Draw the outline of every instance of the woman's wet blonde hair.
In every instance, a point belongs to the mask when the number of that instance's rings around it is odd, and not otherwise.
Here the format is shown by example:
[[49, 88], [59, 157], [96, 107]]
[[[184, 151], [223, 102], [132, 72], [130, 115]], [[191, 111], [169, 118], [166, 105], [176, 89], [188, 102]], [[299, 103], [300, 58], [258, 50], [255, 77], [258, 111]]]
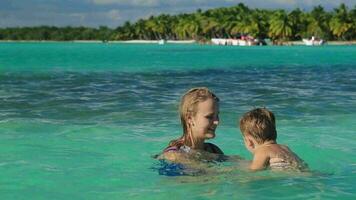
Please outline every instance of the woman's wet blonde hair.
[[219, 102], [219, 98], [207, 88], [205, 87], [196, 87], [198, 88], [193, 88], [188, 91], [182, 96], [179, 108], [181, 123], [183, 130], [183, 135], [179, 138], [171, 141], [168, 146], [167, 148], [174, 146], [178, 147], [178, 148], [183, 145], [186, 145], [190, 147], [194, 147], [195, 142], [191, 132], [190, 125], [188, 122], [188, 118], [194, 116], [197, 112], [198, 103], [203, 102], [209, 99], [213, 99], [215, 102]]

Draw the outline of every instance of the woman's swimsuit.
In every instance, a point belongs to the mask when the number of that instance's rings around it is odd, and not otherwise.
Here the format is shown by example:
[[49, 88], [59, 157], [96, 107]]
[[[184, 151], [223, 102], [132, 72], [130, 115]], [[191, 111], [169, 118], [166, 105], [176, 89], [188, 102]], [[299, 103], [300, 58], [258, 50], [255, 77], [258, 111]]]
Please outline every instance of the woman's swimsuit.
[[[202, 170], [198, 169], [191, 169], [180, 163], [169, 162], [169, 161], [164, 160], [160, 160], [160, 164], [161, 166], [158, 170], [158, 171], [160, 175], [173, 176], [177, 176], [188, 175], [192, 176], [196, 175], [200, 175], [204, 173]], [[219, 154], [218, 159], [212, 161], [200, 160], [205, 162], [212, 163], [221, 162], [226, 160], [226, 158], [222, 153], [222, 152], [219, 148], [214, 145], [210, 143], [205, 143], [204, 150], [208, 152], [208, 153], [212, 153]], [[171, 152], [184, 153], [190, 153], [192, 149], [188, 146], [184, 145], [180, 146], [181, 147], [173, 146], [169, 147], [164, 150], [163, 153]], [[199, 154], [199, 151], [195, 153]]]
[[[173, 146], [169, 147], [164, 150], [164, 153], [169, 152], [176, 152], [181, 151], [185, 153], [186, 153], [190, 152], [191, 148], [189, 146], [183, 145], [179, 147], [175, 146]], [[204, 151], [211, 153], [218, 154], [223, 154], [223, 152], [215, 145], [211, 143], [205, 143], [204, 146]]]
[[164, 153], [169, 152], [182, 152], [186, 153], [190, 152], [191, 148], [185, 145], [182, 146], [181, 146], [178, 148], [177, 146], [173, 146], [169, 147], [164, 150]]

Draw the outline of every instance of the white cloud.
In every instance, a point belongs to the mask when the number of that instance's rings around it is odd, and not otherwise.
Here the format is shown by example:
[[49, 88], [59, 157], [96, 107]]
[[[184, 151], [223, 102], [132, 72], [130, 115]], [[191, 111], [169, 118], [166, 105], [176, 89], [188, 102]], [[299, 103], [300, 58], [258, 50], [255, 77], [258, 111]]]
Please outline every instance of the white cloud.
[[160, 8], [161, 11], [168, 10], [193, 11], [199, 8], [203, 9], [236, 5], [240, 3], [244, 3], [246, 5], [251, 8], [283, 9], [303, 8], [308, 10], [315, 6], [320, 5], [324, 6], [327, 9], [333, 8], [343, 3], [352, 7], [356, 4], [356, 0], [90, 0], [94, 5], [105, 6], [110, 6], [140, 9], [141, 8]]
[[80, 22], [84, 22], [86, 17], [86, 14], [84, 13], [73, 13], [69, 14], [69, 17], [75, 18], [79, 19]]
[[156, 6], [160, 5], [161, 1], [159, 0], [93, 0], [94, 5], [95, 4], [102, 5], [109, 5], [113, 4], [120, 5], [137, 6]]
[[119, 10], [114, 9], [112, 10], [111, 10], [107, 13], [107, 17], [112, 20], [121, 20], [122, 18], [120, 14]]

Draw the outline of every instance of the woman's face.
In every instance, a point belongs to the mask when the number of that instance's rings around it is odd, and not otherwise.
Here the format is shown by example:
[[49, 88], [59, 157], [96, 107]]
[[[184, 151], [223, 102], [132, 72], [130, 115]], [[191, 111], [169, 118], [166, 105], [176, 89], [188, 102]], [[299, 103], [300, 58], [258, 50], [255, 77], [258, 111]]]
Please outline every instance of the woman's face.
[[196, 115], [191, 118], [191, 122], [192, 132], [194, 138], [202, 140], [214, 138], [215, 136], [215, 130], [219, 122], [219, 107], [217, 102], [216, 102], [211, 98], [210, 98], [205, 101], [198, 103], [197, 107], [197, 111]]

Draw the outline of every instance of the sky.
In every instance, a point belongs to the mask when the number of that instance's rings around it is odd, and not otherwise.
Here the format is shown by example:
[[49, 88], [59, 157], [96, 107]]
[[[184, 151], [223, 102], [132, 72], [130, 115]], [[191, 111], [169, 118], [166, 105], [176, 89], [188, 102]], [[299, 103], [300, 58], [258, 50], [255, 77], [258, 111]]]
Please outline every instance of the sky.
[[0, 0], [0, 27], [12, 27], [35, 26], [47, 25], [52, 26], [81, 26], [92, 27], [107, 26], [113, 28], [120, 26], [126, 21], [134, 22], [141, 18], [147, 18], [151, 15], [189, 13], [194, 12], [198, 9], [206, 10], [211, 8], [226, 7], [236, 5], [241, 2], [251, 8], [276, 9], [282, 9], [291, 10], [295, 8], [299, 8], [305, 11], [311, 10], [314, 6], [321, 5], [329, 11], [343, 3], [352, 9], [356, 4], [356, 0]]

